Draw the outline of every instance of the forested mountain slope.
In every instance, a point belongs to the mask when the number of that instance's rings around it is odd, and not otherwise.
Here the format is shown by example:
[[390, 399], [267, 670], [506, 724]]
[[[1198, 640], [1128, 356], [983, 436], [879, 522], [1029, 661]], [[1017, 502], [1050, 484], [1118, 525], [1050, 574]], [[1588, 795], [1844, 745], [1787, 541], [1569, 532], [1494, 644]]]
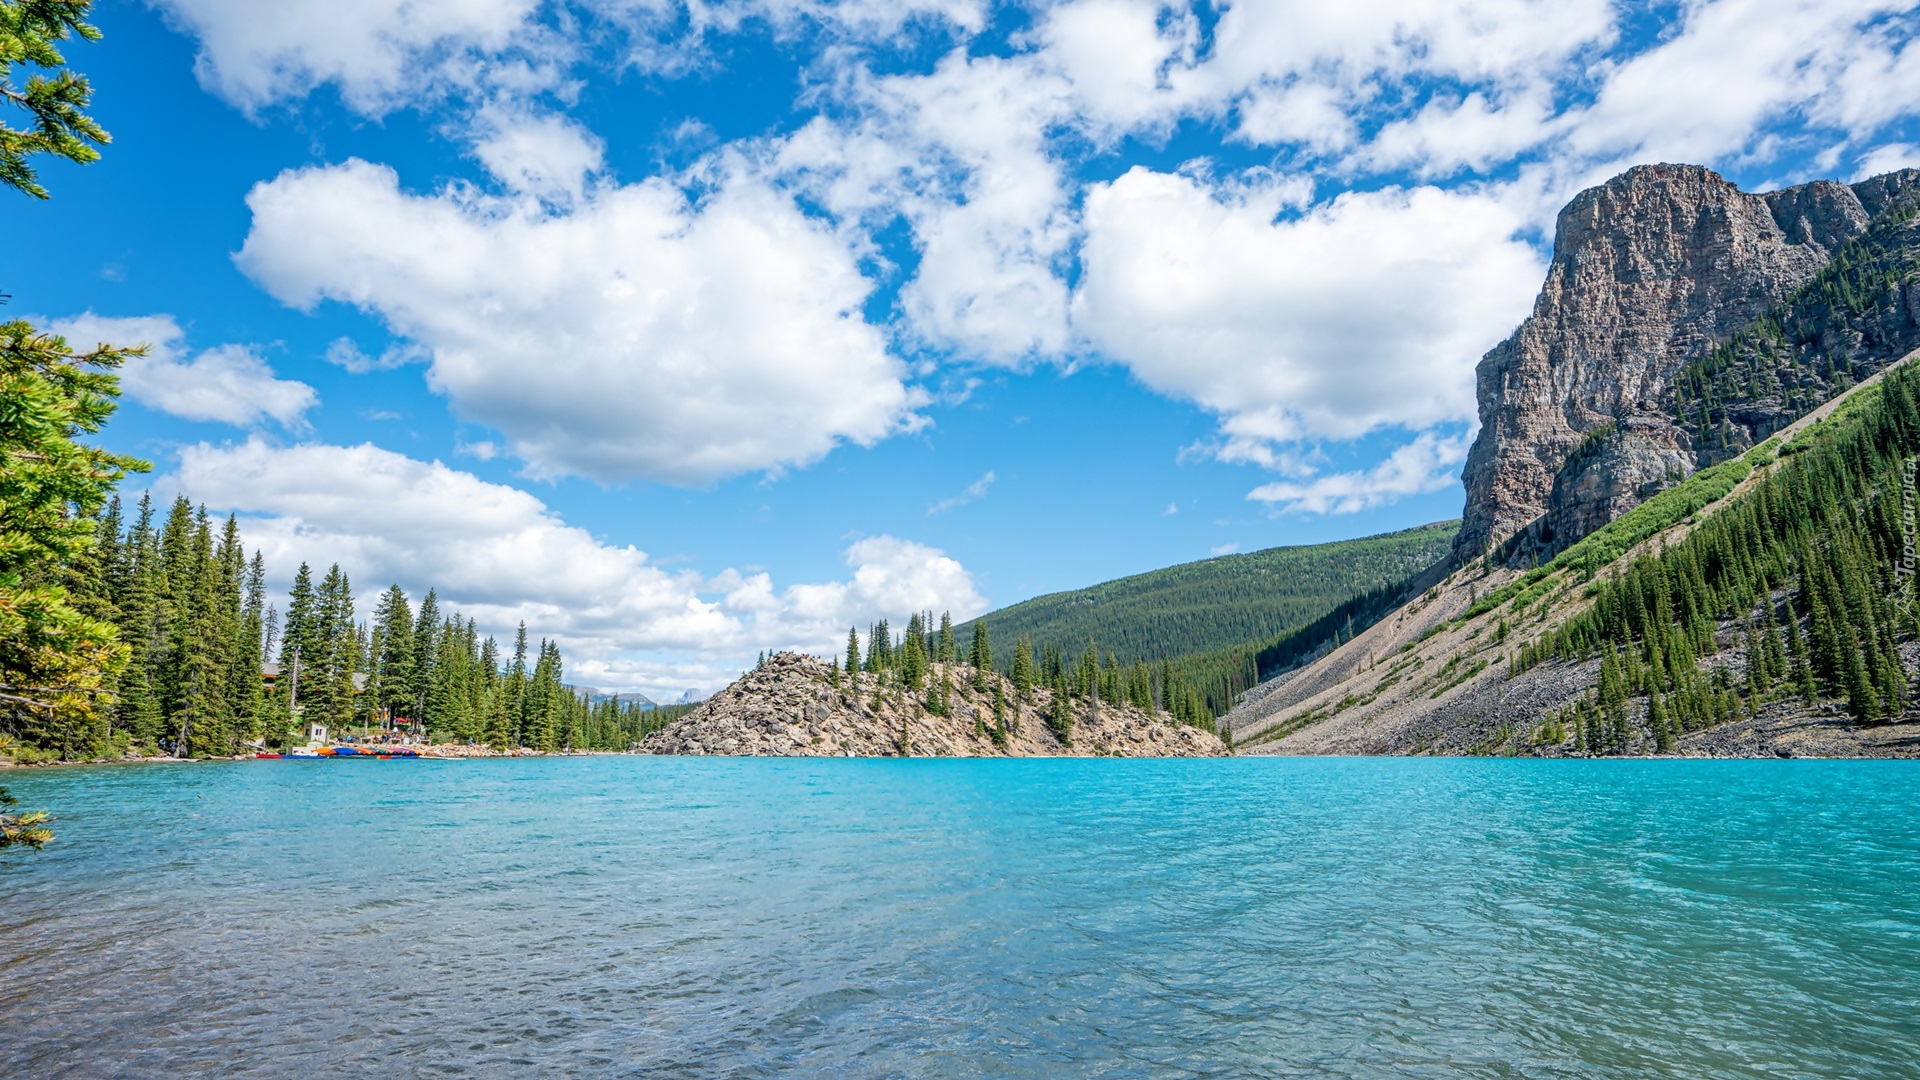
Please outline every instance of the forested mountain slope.
[[[1738, 455], [1801, 415], [1920, 345], [1920, 232], [1914, 228], [1920, 191], [1908, 173], [1879, 178], [1886, 192], [1867, 232], [1841, 246], [1829, 263], [1779, 305], [1685, 366], [1676, 377], [1668, 407], [1689, 435], [1700, 466]], [[1902, 177], [1909, 181], [1896, 187], [1891, 182]]]
[[1036, 652], [1078, 656], [1091, 644], [1102, 658], [1112, 657], [1121, 665], [1169, 663], [1169, 673], [1203, 696], [1211, 713], [1225, 712], [1235, 697], [1271, 672], [1295, 664], [1364, 628], [1400, 603], [1408, 585], [1445, 559], [1459, 522], [1442, 522], [1386, 534], [1325, 544], [1281, 547], [1182, 564], [1077, 590], [1038, 597], [983, 616], [997, 642], [1029, 638]]
[[1077, 654], [1091, 638], [1103, 654], [1111, 650], [1124, 663], [1181, 656], [1267, 640], [1307, 624], [1354, 597], [1414, 577], [1446, 555], [1458, 522], [1444, 522], [1377, 536], [1317, 545], [1280, 547], [1177, 565], [1076, 590], [1038, 597], [982, 616], [998, 641], [1029, 637], [1037, 648], [1050, 645], [1064, 653]]
[[1266, 688], [1222, 720], [1243, 748], [1259, 752], [1796, 755], [1920, 756], [1920, 733], [1905, 725], [1919, 645], [1913, 565], [1914, 460], [1920, 453], [1920, 371], [1909, 358], [1883, 377], [1876, 376], [1741, 456], [1701, 471], [1527, 572], [1473, 563], [1321, 661]]

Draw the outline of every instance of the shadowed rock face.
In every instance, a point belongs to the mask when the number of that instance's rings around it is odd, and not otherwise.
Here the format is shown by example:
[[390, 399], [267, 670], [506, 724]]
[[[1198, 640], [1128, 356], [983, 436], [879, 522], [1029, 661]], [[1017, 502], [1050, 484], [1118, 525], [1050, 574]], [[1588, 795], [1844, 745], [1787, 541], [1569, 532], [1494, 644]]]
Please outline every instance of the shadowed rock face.
[[[1836, 248], [1866, 231], [1870, 216], [1899, 192], [1899, 174], [1849, 187], [1824, 180], [1763, 195], [1745, 194], [1706, 167], [1663, 164], [1637, 167], [1575, 197], [1559, 215], [1553, 260], [1531, 317], [1483, 358], [1477, 369], [1481, 424], [1465, 470], [1467, 501], [1455, 557], [1470, 559], [1531, 527], [1518, 546], [1529, 556], [1577, 538], [1693, 470], [1691, 437], [1675, 424], [1664, 403], [1676, 371], [1714, 342], [1763, 314], [1827, 264]], [[1561, 476], [1568, 457], [1588, 442], [1575, 475]], [[1603, 425], [1613, 430], [1606, 440], [1584, 440]]]

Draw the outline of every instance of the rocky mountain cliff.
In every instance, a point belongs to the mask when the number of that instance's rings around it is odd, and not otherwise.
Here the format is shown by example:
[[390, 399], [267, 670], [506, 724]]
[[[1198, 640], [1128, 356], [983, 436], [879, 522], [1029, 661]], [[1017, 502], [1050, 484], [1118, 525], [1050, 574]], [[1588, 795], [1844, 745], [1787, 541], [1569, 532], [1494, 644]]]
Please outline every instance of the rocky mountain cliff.
[[[1826, 381], [1802, 394], [1800, 406], [1748, 417], [1770, 431], [1882, 365], [1920, 337], [1920, 292], [1885, 305], [1877, 340], [1848, 318], [1818, 318], [1846, 305], [1834, 289], [1806, 291], [1815, 278], [1846, 277], [1840, 256], [1876, 230], [1904, 234], [1919, 173], [1908, 170], [1848, 186], [1824, 180], [1759, 195], [1744, 193], [1704, 166], [1660, 164], [1637, 167], [1575, 197], [1559, 215], [1553, 259], [1532, 315], [1480, 362], [1477, 374], [1482, 427], [1465, 467], [1467, 502], [1454, 556], [1462, 562], [1495, 550], [1501, 562], [1529, 566], [1687, 476], [1703, 463], [1697, 394], [1691, 399], [1675, 385], [1715, 349], [1744, 329], [1783, 323], [1797, 301], [1804, 317], [1790, 351], [1784, 334], [1763, 335]], [[1713, 441], [1734, 453], [1766, 430]], [[1758, 386], [1735, 396], [1763, 397]]]
[[1916, 756], [1911, 675], [1920, 659], [1911, 571], [1893, 565], [1916, 541], [1902, 531], [1903, 479], [1920, 447], [1920, 375], [1885, 373], [1920, 352], [1920, 172], [1904, 170], [1848, 186], [1824, 181], [1752, 196], [1698, 166], [1639, 166], [1576, 197], [1561, 214], [1553, 261], [1532, 315], [1478, 367], [1482, 430], [1468, 460], [1463, 531], [1432, 588], [1332, 651], [1249, 692], [1221, 722], [1242, 750], [1285, 753], [1651, 753]]
[[1920, 658], [1913, 579], [1896, 573], [1902, 547], [1902, 480], [1920, 451], [1919, 349], [1729, 461], [1704, 469], [1529, 571], [1473, 561], [1320, 660], [1261, 685], [1220, 720], [1241, 754], [1456, 754], [1920, 757], [1911, 679]]
[[[682, 718], [644, 740], [642, 751], [663, 754], [773, 756], [1079, 756], [1178, 757], [1222, 755], [1228, 750], [1214, 733], [1175, 723], [1164, 711], [1150, 715], [1123, 704], [1077, 700], [1068, 725], [1053, 721], [1052, 693], [1038, 688], [1026, 704], [1019, 704], [1010, 681], [990, 673], [986, 691], [976, 689], [974, 668], [965, 664], [935, 664], [924, 687], [910, 689], [871, 673], [857, 673], [832, 686], [829, 666], [815, 657], [779, 652]], [[951, 688], [943, 704], [935, 687]]]

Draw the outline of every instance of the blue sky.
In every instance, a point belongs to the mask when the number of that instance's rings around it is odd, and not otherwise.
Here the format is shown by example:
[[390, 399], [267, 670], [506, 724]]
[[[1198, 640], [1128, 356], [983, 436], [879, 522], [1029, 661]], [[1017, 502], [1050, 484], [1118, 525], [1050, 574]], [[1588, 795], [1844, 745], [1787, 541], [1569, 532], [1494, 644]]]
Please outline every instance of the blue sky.
[[11, 200], [0, 276], [16, 312], [85, 340], [148, 341], [109, 441], [154, 459], [153, 488], [238, 514], [282, 581], [301, 560], [342, 563], [364, 596], [395, 580], [417, 596], [429, 585], [499, 634], [521, 621], [564, 644], [574, 680], [658, 694], [719, 685], [764, 647], [831, 648], [848, 624], [929, 607], [961, 614], [1219, 552], [1362, 535], [1458, 515], [1460, 464], [1475, 428], [1472, 365], [1528, 311], [1550, 251], [1554, 213], [1573, 192], [1643, 160], [1701, 161], [1751, 190], [1920, 163], [1913, 4], [1771, 0], [1622, 5], [1587, 0], [1321, 4], [1251, 3], [683, 0], [101, 0], [102, 43], [69, 48], [115, 141], [93, 166], [43, 165], [52, 201]]

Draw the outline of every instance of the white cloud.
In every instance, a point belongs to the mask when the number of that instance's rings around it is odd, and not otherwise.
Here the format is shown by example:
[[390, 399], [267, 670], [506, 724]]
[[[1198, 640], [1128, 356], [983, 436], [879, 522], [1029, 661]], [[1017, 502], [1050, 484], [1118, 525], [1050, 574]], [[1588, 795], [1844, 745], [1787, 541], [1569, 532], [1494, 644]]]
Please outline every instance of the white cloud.
[[1468, 447], [1467, 438], [1442, 438], [1429, 431], [1400, 447], [1372, 469], [1326, 476], [1305, 483], [1273, 482], [1253, 489], [1247, 498], [1271, 504], [1277, 512], [1301, 511], [1319, 514], [1346, 514], [1385, 505], [1401, 497], [1440, 490], [1458, 481], [1458, 468], [1465, 460]]
[[847, 548], [844, 561], [852, 572], [848, 581], [819, 584], [795, 584], [776, 594], [769, 575], [722, 575], [715, 583], [731, 584], [725, 600], [728, 610], [752, 617], [756, 639], [798, 642], [811, 651], [828, 656], [845, 637], [846, 629], [886, 617], [897, 622], [917, 611], [951, 612], [957, 622], [985, 612], [988, 604], [961, 563], [928, 546], [884, 535], [859, 540]]
[[[1640, 160], [1710, 161], [1754, 148], [1769, 120], [1792, 109], [1868, 127], [1887, 116], [1869, 116], [1860, 95], [1844, 93], [1855, 82], [1847, 72], [1867, 57], [1856, 50], [1863, 22], [1911, 6], [1882, 0], [1721, 0], [1686, 8], [1682, 33], [1610, 70], [1593, 106], [1575, 112], [1569, 138], [1573, 150], [1592, 157]], [[1912, 96], [1901, 101], [1900, 111], [1910, 113]], [[1884, 91], [1870, 96], [1885, 101]]]
[[1294, 82], [1283, 86], [1254, 88], [1238, 104], [1237, 137], [1248, 142], [1267, 145], [1297, 143], [1318, 154], [1330, 154], [1345, 150], [1359, 138], [1345, 93], [1337, 88], [1305, 82]]
[[1913, 24], [1909, 19], [1865, 20], [1853, 28], [1829, 28], [1827, 34], [1843, 38], [1839, 44], [1821, 50], [1835, 58], [1828, 71], [1831, 92], [1822, 93], [1814, 106], [1817, 118], [1842, 126], [1858, 136], [1911, 115], [1920, 96], [1920, 52], [1912, 41]]
[[1074, 234], [1065, 165], [1050, 149], [1048, 131], [1071, 110], [1063, 82], [1035, 70], [1028, 58], [969, 57], [961, 49], [945, 57], [930, 74], [876, 78], [857, 68], [845, 74], [843, 93], [858, 112], [849, 122], [817, 120], [780, 144], [773, 167], [845, 220], [879, 226], [902, 216], [912, 225], [919, 263], [900, 300], [909, 333], [917, 342], [973, 360], [1011, 365], [1060, 354], [1068, 344], [1065, 268]]
[[710, 33], [734, 33], [750, 22], [764, 23], [783, 35], [791, 35], [808, 26], [819, 27], [839, 37], [853, 40], [884, 41], [896, 38], [911, 24], [948, 24], [962, 31], [978, 31], [985, 23], [985, 3], [980, 0], [740, 0], [587, 0], [587, 5], [606, 15], [625, 18], [637, 26], [672, 35], [682, 31], [695, 40]]
[[1892, 143], [1879, 146], [1861, 157], [1850, 180], [1855, 181], [1901, 169], [1920, 167], [1920, 147], [1910, 143]]
[[1267, 144], [1298, 142], [1319, 153], [1341, 153], [1358, 139], [1354, 120], [1365, 115], [1388, 119], [1423, 95], [1392, 93], [1393, 89], [1435, 79], [1485, 93], [1522, 91], [1579, 70], [1578, 58], [1614, 36], [1613, 13], [1606, 0], [1460, 0], [1439, 4], [1416, 0], [1370, 0], [1337, 4], [1235, 4], [1225, 10], [1216, 28], [1212, 53], [1204, 62], [1169, 73], [1174, 92], [1193, 100], [1193, 111], [1222, 110], [1224, 102], [1236, 105], [1241, 137]]
[[726, 571], [709, 580], [694, 572], [664, 570], [633, 546], [611, 545], [570, 524], [532, 495], [440, 464], [419, 461], [369, 444], [351, 447], [311, 444], [282, 448], [255, 438], [239, 445], [187, 447], [175, 475], [162, 482], [213, 508], [242, 514], [245, 542], [262, 550], [272, 572], [285, 582], [302, 560], [320, 567], [339, 562], [365, 603], [390, 582], [400, 583], [417, 603], [428, 587], [437, 587], [443, 606], [476, 618], [484, 630], [505, 638], [524, 620], [532, 635], [554, 637], [566, 650], [571, 680], [656, 694], [724, 685], [763, 648], [799, 648], [825, 655], [835, 651], [847, 626], [930, 608], [969, 618], [987, 607], [965, 567], [936, 549], [887, 536], [868, 537], [847, 548], [848, 580], [775, 589], [769, 576]]
[[119, 373], [123, 392], [139, 403], [184, 419], [250, 426], [271, 419], [288, 428], [304, 428], [304, 412], [318, 404], [317, 391], [303, 382], [278, 379], [269, 365], [249, 346], [230, 344], [207, 349], [190, 357], [184, 344], [186, 333], [172, 316], [108, 317], [90, 313], [49, 323], [49, 330], [66, 338], [75, 349], [89, 349], [101, 344], [121, 346], [150, 345], [148, 355], [129, 359]]
[[[1300, 480], [1313, 443], [1395, 426], [1416, 432], [1474, 418], [1472, 363], [1523, 315], [1543, 270], [1530, 244], [1573, 191], [1639, 159], [1764, 162], [1818, 127], [1828, 160], [1872, 171], [1915, 159], [1906, 143], [1874, 147], [1920, 96], [1920, 62], [1907, 0], [1696, 0], [1662, 12], [1666, 33], [1622, 56], [1622, 9], [1608, 0], [1374, 0], [1224, 4], [1205, 44], [1194, 4], [1175, 0], [1066, 0], [1039, 4], [1005, 48], [972, 39], [989, 21], [984, 0], [369, 0], [319, 1], [152, 0], [199, 37], [202, 81], [249, 110], [332, 83], [363, 113], [457, 94], [465, 112], [446, 125], [505, 192], [403, 193], [391, 172], [361, 162], [289, 173], [256, 188], [243, 266], [280, 298], [306, 307], [329, 298], [360, 305], [432, 355], [429, 379], [462, 418], [497, 428], [531, 474], [699, 483], [735, 473], [807, 465], [843, 441], [866, 445], [916, 423], [921, 396], [887, 341], [931, 373], [943, 361], [1012, 365], [1102, 359], [1124, 363], [1149, 387], [1219, 414], [1221, 459], [1257, 463]], [[658, 71], [704, 66], [719, 35], [764, 31], [815, 47], [795, 107], [815, 117], [797, 132], [723, 147], [691, 174], [613, 186], [599, 137], [554, 110], [598, 46], [575, 27], [623, 26], [627, 59]], [[1083, 185], [1078, 162], [1134, 140], [1153, 145], [1193, 119], [1275, 151], [1287, 173], [1216, 181], [1200, 166]], [[856, 260], [878, 256], [877, 231], [908, 224], [918, 263], [900, 290], [895, 325], [876, 329], [861, 316], [874, 288]], [[926, 71], [887, 51], [902, 43], [950, 50]], [[1463, 174], [1506, 178], [1450, 188], [1404, 185]], [[389, 363], [354, 350], [335, 359], [353, 371]]]
[[496, 427], [534, 475], [576, 474], [612, 481], [636, 476], [695, 485], [733, 474], [810, 464], [844, 440], [866, 445], [920, 422], [912, 411], [924, 397], [904, 384], [905, 370], [861, 312], [870, 288], [844, 241], [768, 185], [735, 171], [719, 176], [714, 192], [697, 205], [662, 180], [595, 190], [569, 213], [454, 188], [427, 196], [404, 193], [391, 169], [352, 160], [342, 165], [285, 172], [248, 194], [254, 224], [238, 260], [243, 269], [284, 302], [308, 309], [325, 298], [356, 304], [432, 353], [429, 381], [463, 418]]
[[1136, 168], [1110, 184], [1094, 186], [1087, 198], [1083, 277], [1074, 301], [1074, 326], [1101, 354], [1127, 364], [1150, 388], [1195, 401], [1222, 415], [1229, 453], [1245, 458], [1262, 453], [1261, 444], [1352, 438], [1389, 425], [1416, 429], [1474, 418], [1473, 365], [1522, 315], [1543, 271], [1538, 254], [1513, 235], [1523, 220], [1490, 194], [1426, 187], [1345, 195], [1295, 217], [1279, 216], [1287, 192], [1270, 182], [1219, 183]]
[[474, 153], [486, 169], [511, 191], [544, 199], [568, 207], [581, 198], [589, 177], [602, 168], [605, 142], [566, 117], [531, 112], [520, 107], [492, 102], [480, 110], [475, 119]]
[[1431, 101], [1416, 116], [1388, 123], [1356, 157], [1371, 168], [1382, 171], [1405, 166], [1424, 178], [1443, 177], [1464, 169], [1485, 171], [1536, 145], [1555, 129], [1547, 102], [1540, 93], [1517, 95], [1499, 104], [1476, 91], [1457, 101]]
[[959, 494], [945, 498], [930, 506], [926, 514], [930, 516], [964, 505], [984, 497], [996, 478], [994, 471], [990, 470], [970, 484]]
[[442, 85], [472, 85], [484, 67], [500, 67], [503, 54], [549, 51], [557, 44], [532, 22], [543, 0], [241, 0], [148, 0], [199, 41], [196, 72], [203, 86], [249, 112], [285, 99], [303, 96], [326, 82], [336, 86], [350, 107], [375, 116], [401, 104], [416, 104]]
[[1186, 96], [1173, 93], [1169, 78], [1176, 66], [1192, 65], [1199, 40], [1199, 22], [1190, 10], [1173, 10], [1159, 0], [1075, 0], [1051, 8], [1035, 35], [1039, 48], [1039, 67], [1057, 74], [1071, 89], [1077, 120], [1104, 142], [1133, 129], [1162, 125], [1172, 118]]
[[330, 343], [322, 356], [327, 362], [340, 367], [353, 374], [364, 374], [374, 371], [396, 369], [408, 363], [423, 361], [427, 358], [418, 347], [403, 343], [388, 346], [378, 356], [366, 355], [351, 338], [341, 337]]

